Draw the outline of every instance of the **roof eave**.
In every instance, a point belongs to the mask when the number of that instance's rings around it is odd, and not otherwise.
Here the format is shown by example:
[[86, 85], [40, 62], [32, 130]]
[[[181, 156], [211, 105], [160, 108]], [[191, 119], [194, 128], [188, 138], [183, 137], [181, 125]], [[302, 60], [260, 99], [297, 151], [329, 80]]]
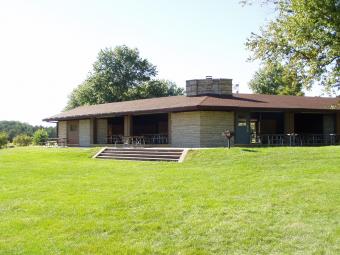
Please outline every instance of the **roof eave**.
[[259, 107], [248, 107], [226, 106], [217, 106], [198, 105], [194, 106], [178, 107], [172, 108], [160, 109], [156, 109], [140, 111], [134, 111], [116, 112], [99, 114], [95, 114], [79, 115], [63, 117], [56, 117], [46, 118], [42, 120], [48, 122], [58, 121], [93, 118], [103, 118], [119, 116], [128, 115], [154, 114], [160, 113], [179, 112], [201, 110], [207, 110], [211, 111], [216, 110], [231, 111], [235, 110], [254, 111], [281, 111], [285, 112], [289, 111], [298, 112], [304, 111], [305, 112], [340, 112], [340, 109], [336, 109], [328, 108], [330, 109], [304, 108], [281, 108]]
[[79, 115], [63, 117], [52, 117], [43, 119], [43, 121], [48, 122], [56, 121], [73, 120], [78, 119], [99, 118], [97, 117], [102, 118], [129, 115], [134, 115], [151, 114], [164, 113], [175, 112], [188, 111], [192, 111], [199, 110], [199, 108], [196, 104], [196, 106], [176, 107], [172, 108], [158, 109], [135, 111], [115, 112], [109, 113], [95, 114]]

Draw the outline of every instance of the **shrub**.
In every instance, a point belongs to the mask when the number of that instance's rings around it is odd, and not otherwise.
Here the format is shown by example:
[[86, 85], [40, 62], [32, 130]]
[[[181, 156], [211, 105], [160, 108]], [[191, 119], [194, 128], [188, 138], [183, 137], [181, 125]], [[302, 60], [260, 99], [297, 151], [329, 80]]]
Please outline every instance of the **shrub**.
[[43, 145], [47, 142], [48, 138], [48, 134], [46, 130], [44, 129], [39, 129], [34, 133], [33, 138], [33, 143], [36, 145]]
[[0, 132], [0, 148], [1, 148], [6, 145], [7, 145], [8, 141], [8, 134], [5, 132]]
[[25, 134], [19, 134], [21, 135], [17, 135], [13, 140], [13, 144], [17, 146], [27, 146], [31, 144], [32, 142], [32, 137]]

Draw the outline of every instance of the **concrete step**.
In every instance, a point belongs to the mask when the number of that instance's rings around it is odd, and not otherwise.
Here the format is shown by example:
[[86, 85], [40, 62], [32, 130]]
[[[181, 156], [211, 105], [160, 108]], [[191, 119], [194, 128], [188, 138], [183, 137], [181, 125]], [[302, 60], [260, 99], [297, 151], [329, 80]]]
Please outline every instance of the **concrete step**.
[[181, 156], [182, 154], [182, 152], [163, 152], [145, 151], [108, 151], [106, 150], [101, 153], [113, 154], [117, 155], [132, 154], [142, 154], [159, 155], [166, 155]]
[[143, 161], [171, 161], [178, 162], [178, 159], [166, 158], [158, 158], [142, 157], [138, 157], [132, 156], [134, 157], [115, 156], [103, 156], [99, 155], [101, 156], [97, 156], [97, 158], [102, 159], [109, 159], [122, 160], [126, 160]]
[[177, 149], [165, 148], [167, 149], [159, 148], [105, 148], [94, 157], [102, 159], [129, 160], [152, 161], [171, 161], [176, 162], [180, 161], [184, 152], [184, 149]]
[[137, 153], [108, 153], [104, 152], [100, 154], [100, 156], [115, 157], [139, 157], [156, 158], [168, 158], [179, 159], [181, 155], [167, 155], [155, 154]]
[[127, 149], [120, 149], [106, 148], [105, 151], [123, 152], [128, 152], [126, 151], [133, 152], [138, 152], [142, 151], [151, 152], [165, 152], [182, 153], [183, 151], [184, 150], [176, 149]]

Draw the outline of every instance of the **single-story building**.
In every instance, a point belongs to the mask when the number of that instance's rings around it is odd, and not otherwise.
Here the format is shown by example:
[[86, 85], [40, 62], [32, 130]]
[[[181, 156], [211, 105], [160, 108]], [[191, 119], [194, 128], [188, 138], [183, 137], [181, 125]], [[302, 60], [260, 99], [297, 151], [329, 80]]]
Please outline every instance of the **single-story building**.
[[149, 146], [189, 147], [212, 147], [225, 146], [226, 140], [222, 133], [226, 130], [233, 132], [232, 144], [237, 145], [263, 144], [276, 145], [311, 145], [334, 144], [340, 143], [340, 117], [339, 98], [288, 96], [232, 93], [232, 79], [214, 79], [208, 77], [204, 79], [190, 80], [186, 82], [186, 95], [118, 102], [87, 106], [82, 106], [56, 115], [43, 120], [50, 122], [57, 122], [58, 138], [71, 146], [90, 146], [127, 144]]

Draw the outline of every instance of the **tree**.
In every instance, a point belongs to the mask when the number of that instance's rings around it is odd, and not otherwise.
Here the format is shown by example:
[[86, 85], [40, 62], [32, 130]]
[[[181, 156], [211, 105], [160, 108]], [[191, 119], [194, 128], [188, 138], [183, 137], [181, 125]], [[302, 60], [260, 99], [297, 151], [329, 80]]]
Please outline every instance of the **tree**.
[[5, 132], [0, 132], [0, 148], [1, 148], [6, 145], [7, 145], [8, 141], [8, 134]]
[[127, 93], [130, 100], [137, 99], [143, 99], [157, 97], [175, 96], [179, 95], [183, 95], [184, 91], [184, 89], [179, 87], [177, 87], [175, 83], [167, 80], [152, 80], [150, 81], [144, 82], [144, 83], [134, 89], [133, 89]]
[[[93, 65], [93, 69], [88, 78], [70, 93], [68, 104], [65, 109], [68, 110], [83, 105], [90, 105], [104, 103], [124, 101], [128, 100], [161, 96], [168, 96], [174, 94], [182, 93], [181, 89], [177, 88], [175, 84], [163, 81], [150, 81], [157, 73], [157, 68], [146, 59], [141, 58], [137, 49], [131, 49], [124, 45], [113, 48], [107, 48], [99, 52], [97, 59]], [[155, 91], [159, 89], [162, 91]]]
[[50, 138], [53, 138], [57, 136], [55, 127], [53, 127], [33, 126], [27, 123], [23, 123], [18, 121], [0, 121], [0, 132], [3, 131], [7, 133], [9, 141], [12, 141], [14, 137], [21, 134], [25, 134], [29, 136], [33, 136], [33, 133], [37, 130], [43, 128], [47, 131]]
[[340, 23], [340, 2], [336, 0], [271, 0], [265, 0], [266, 3], [270, 2], [276, 7], [277, 13], [277, 17], [266, 25], [262, 27], [259, 34], [252, 33], [246, 44], [247, 48], [251, 50], [253, 54], [252, 59], [257, 59], [263, 61], [263, 63], [272, 62], [280, 62], [286, 70], [295, 72], [298, 76], [305, 88], [309, 89], [316, 83], [322, 84], [327, 92], [340, 89], [340, 35], [339, 31]]
[[48, 134], [46, 130], [44, 129], [39, 129], [36, 131], [35, 132], [33, 136], [33, 143], [36, 145], [43, 145], [47, 142], [48, 136]]
[[273, 63], [269, 64], [265, 64], [260, 70], [256, 72], [252, 80], [250, 81], [249, 86], [253, 92], [260, 94], [281, 95], [294, 95], [301, 96], [305, 94], [302, 91], [303, 85], [298, 79], [298, 75], [292, 71], [290, 72], [286, 69], [279, 63]]

